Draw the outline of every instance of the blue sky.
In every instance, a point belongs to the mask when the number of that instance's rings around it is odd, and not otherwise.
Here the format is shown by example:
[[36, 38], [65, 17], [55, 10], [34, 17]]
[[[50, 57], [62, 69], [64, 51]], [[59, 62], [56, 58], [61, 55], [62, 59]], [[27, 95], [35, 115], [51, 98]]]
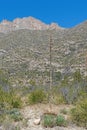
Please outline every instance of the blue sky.
[[31, 16], [41, 20], [42, 21], [48, 24], [52, 23], [50, 22], [55, 22], [59, 24], [60, 26], [65, 27], [67, 28], [72, 27], [86, 20], [87, 20], [87, 0], [0, 0], [0, 21], [4, 20], [2, 19], [12, 20], [16, 18], [17, 17], [21, 18], [24, 17]]

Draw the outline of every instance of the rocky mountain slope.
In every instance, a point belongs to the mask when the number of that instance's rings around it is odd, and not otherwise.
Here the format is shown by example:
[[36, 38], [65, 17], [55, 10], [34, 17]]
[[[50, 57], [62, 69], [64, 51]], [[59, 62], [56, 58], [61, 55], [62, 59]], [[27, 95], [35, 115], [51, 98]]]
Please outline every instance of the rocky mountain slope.
[[[56, 24], [47, 25], [36, 19], [31, 17], [27, 18], [13, 20], [13, 22], [5, 21], [1, 22], [0, 27], [0, 97], [1, 95], [0, 102], [0, 130], [8, 130], [12, 129], [31, 130], [29, 129], [36, 130], [50, 130], [48, 129], [57, 130], [87, 130], [84, 128], [82, 128], [87, 126], [86, 122], [87, 118], [86, 119], [87, 97], [87, 21], [84, 22], [74, 27], [69, 29], [65, 29], [60, 27]], [[44, 112], [52, 112], [59, 115], [62, 114], [64, 115], [64, 118], [69, 120], [67, 127], [62, 127], [56, 126], [52, 128], [48, 128], [42, 127], [41, 120], [42, 120], [42, 116]], [[76, 108], [72, 110], [73, 114], [73, 120], [68, 117], [71, 117], [70, 113], [72, 107], [70, 104], [76, 105]], [[40, 103], [36, 105], [28, 105], [35, 103]], [[38, 118], [39, 124], [35, 124]], [[74, 123], [83, 127], [77, 127]], [[44, 102], [46, 104], [40, 104]], [[20, 109], [13, 109], [18, 108]], [[81, 99], [81, 104], [80, 102]], [[58, 105], [61, 104], [63, 105]], [[64, 119], [63, 120], [65, 123]]]
[[42, 76], [45, 81], [45, 83], [47, 83], [49, 79], [49, 73], [50, 65], [49, 67], [50, 61], [50, 35], [52, 39], [52, 48], [51, 52], [52, 58], [52, 72], [54, 73], [60, 71], [61, 73], [67, 75], [65, 74], [71, 73], [77, 69], [80, 69], [82, 73], [87, 74], [87, 63], [86, 65], [87, 59], [87, 22], [84, 22], [77, 26], [73, 28], [67, 29], [60, 28], [60, 27], [54, 24], [50, 25], [47, 25], [38, 20], [35, 19], [31, 17], [27, 18], [19, 19], [17, 19], [12, 22], [4, 21], [0, 24], [0, 67], [9, 71], [10, 75], [13, 75], [20, 78], [26, 77], [27, 78], [37, 78], [37, 82], [42, 80]]

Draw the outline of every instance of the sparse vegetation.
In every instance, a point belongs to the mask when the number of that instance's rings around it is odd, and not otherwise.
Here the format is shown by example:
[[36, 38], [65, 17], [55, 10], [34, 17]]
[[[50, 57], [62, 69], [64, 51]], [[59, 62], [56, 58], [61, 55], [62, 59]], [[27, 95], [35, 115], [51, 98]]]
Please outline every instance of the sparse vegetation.
[[75, 107], [71, 110], [71, 118], [73, 122], [80, 126], [86, 127], [87, 129], [87, 98], [86, 98], [82, 100], [81, 100], [78, 102], [77, 103]]
[[12, 120], [7, 117], [3, 122], [3, 130], [21, 130], [20, 126], [19, 125], [15, 125], [13, 121], [14, 120]]
[[55, 91], [50, 90], [52, 91], [51, 94], [52, 98], [48, 100], [51, 100], [51, 103], [58, 105], [61, 104], [66, 104], [66, 102], [61, 92], [60, 94], [57, 90]]
[[67, 122], [64, 117], [65, 116], [59, 115], [57, 115], [50, 113], [43, 115], [42, 121], [42, 125], [45, 127], [49, 127], [60, 126], [67, 126]]
[[60, 113], [65, 114], [66, 116], [67, 112], [66, 108], [62, 108], [64, 109], [61, 109]]
[[46, 99], [46, 93], [42, 90], [36, 90], [32, 92], [29, 94], [29, 104], [33, 104], [40, 103], [44, 102]]
[[67, 122], [64, 117], [63, 115], [58, 115], [56, 119], [56, 122], [57, 126], [67, 126]]
[[0, 87], [0, 94], [1, 98], [0, 99], [0, 103], [4, 105], [5, 107], [9, 107], [9, 108], [13, 107], [14, 108], [20, 108], [22, 105], [21, 97], [20, 96], [16, 96], [18, 95], [12, 92], [13, 91], [7, 92], [6, 92], [2, 89]]
[[13, 96], [12, 100], [11, 101], [11, 106], [14, 108], [21, 108], [22, 106], [22, 101], [20, 97], [18, 96]]
[[42, 124], [44, 127], [52, 127], [56, 126], [56, 115], [54, 115], [50, 113], [51, 114], [47, 114], [43, 115]]
[[23, 117], [18, 109], [12, 109], [8, 111], [8, 116], [9, 114], [10, 118], [17, 122], [18, 121], [19, 121], [23, 119]]
[[[23, 108], [23, 104], [22, 99], [25, 105], [35, 104], [40, 103], [47, 103], [49, 102], [56, 105], [65, 104], [71, 104], [75, 106], [71, 111], [71, 118], [73, 123], [80, 126], [87, 128], [87, 71], [86, 59], [87, 55], [87, 25], [83, 24], [75, 28], [62, 31], [56, 30], [50, 30], [53, 40], [53, 44], [51, 50], [51, 58], [48, 51], [50, 51], [49, 46], [49, 36], [47, 30], [40, 31], [30, 30], [17, 30], [1, 37], [0, 38], [0, 126], [2, 123], [6, 130], [10, 130], [10, 124], [7, 120], [8, 117], [12, 121], [21, 121], [23, 117], [18, 109]], [[44, 115], [43, 126], [46, 127], [63, 126], [67, 126], [67, 122], [64, 117], [67, 113], [66, 109], [61, 109], [60, 115], [56, 116], [52, 115]], [[17, 127], [12, 124], [11, 127], [15, 130], [22, 129]], [[50, 70], [50, 59], [51, 61], [51, 77], [49, 80]], [[52, 77], [51, 88], [50, 90], [50, 81]], [[25, 125], [27, 125], [25, 119]], [[49, 95], [50, 92], [50, 97]]]

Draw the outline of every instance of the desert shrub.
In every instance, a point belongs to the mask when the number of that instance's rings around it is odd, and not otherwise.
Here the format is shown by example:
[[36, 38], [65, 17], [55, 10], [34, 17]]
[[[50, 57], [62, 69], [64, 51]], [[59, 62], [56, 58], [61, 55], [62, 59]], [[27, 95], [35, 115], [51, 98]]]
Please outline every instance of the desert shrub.
[[43, 117], [42, 121], [42, 125], [45, 127], [52, 127], [56, 126], [56, 116], [50, 113], [51, 114], [45, 114]]
[[64, 92], [63, 95], [65, 99], [67, 104], [73, 104], [73, 101], [74, 103], [77, 97], [77, 91], [73, 89], [75, 88], [71, 86], [72, 87], [68, 87], [64, 89], [65, 91], [66, 92], [62, 91]]
[[15, 93], [10, 91], [11, 92], [5, 92], [1, 87], [0, 90], [0, 103], [4, 105], [4, 107], [8, 108], [6, 107], [10, 108], [12, 107], [15, 108], [20, 108], [22, 105], [21, 97], [16, 94]]
[[15, 108], [16, 109], [9, 110], [7, 114], [12, 118], [10, 119], [13, 119], [15, 121], [19, 121], [23, 119], [22, 115], [19, 110]]
[[86, 99], [87, 99], [87, 92], [82, 90], [80, 90], [78, 96], [78, 101], [80, 101]]
[[46, 113], [48, 114], [44, 114], [42, 120], [42, 124], [44, 127], [48, 127], [61, 126], [67, 126], [67, 122], [64, 117], [63, 115], [57, 115], [50, 113]]
[[1, 84], [0, 88], [2, 85], [2, 87], [5, 91], [9, 91], [10, 84], [8, 79], [9, 75], [7, 71], [8, 70], [0, 69], [0, 86]]
[[29, 83], [31, 84], [29, 85], [35, 86], [36, 85], [36, 81], [33, 79], [31, 79]]
[[60, 110], [60, 114], [61, 113], [66, 115], [67, 114], [67, 110], [64, 108]]
[[77, 103], [75, 108], [71, 109], [71, 118], [73, 122], [80, 126], [86, 127], [87, 129], [87, 98], [86, 98], [82, 100]]
[[74, 91], [74, 87], [73, 89], [71, 82], [70, 84], [69, 79], [67, 76], [65, 76], [61, 83], [60, 92], [63, 97], [64, 98], [66, 103], [68, 104], [72, 104], [76, 95]]
[[29, 94], [29, 103], [31, 104], [40, 103], [44, 101], [45, 101], [46, 95], [44, 91], [42, 90], [36, 90], [32, 92]]
[[64, 98], [66, 103], [69, 104], [73, 104], [78, 100], [80, 91], [82, 91], [80, 85], [81, 84], [76, 84], [72, 82], [74, 81], [70, 82], [67, 86], [61, 86], [60, 90]]
[[3, 103], [1, 101], [0, 104], [0, 124], [4, 121], [5, 117], [5, 107]]
[[2, 127], [3, 125], [3, 130], [21, 130], [20, 126], [18, 125], [20, 124], [15, 125], [13, 121], [13, 120], [8, 117], [3, 121]]
[[73, 104], [79, 99], [79, 95], [82, 95], [80, 94], [79, 94], [81, 90], [82, 92], [83, 90], [86, 91], [85, 88], [86, 83], [85, 82], [83, 77], [80, 71], [81, 70], [77, 70], [69, 76], [65, 76], [63, 80], [62, 79], [60, 86], [61, 84], [60, 90], [67, 104]]
[[67, 122], [64, 117], [63, 115], [58, 115], [56, 119], [56, 122], [57, 126], [67, 126]]
[[55, 105], [61, 104], [65, 104], [65, 100], [63, 96], [62, 95], [62, 94], [57, 93], [59, 94], [54, 94], [52, 101], [52, 103], [57, 104]]
[[1, 103], [0, 107], [3, 108], [4, 107], [5, 108], [10, 107], [10, 98], [11, 100], [10, 95], [9, 93], [4, 91], [1, 86], [0, 88], [0, 105]]
[[0, 112], [0, 126], [2, 124], [5, 119], [6, 116], [5, 113], [1, 113], [1, 110]]
[[22, 104], [21, 98], [16, 96], [13, 96], [12, 100], [11, 98], [11, 106], [14, 108], [21, 108]]
[[80, 70], [76, 70], [73, 74], [74, 81], [79, 82], [82, 80], [82, 76]]
[[54, 82], [59, 81], [62, 79], [62, 75], [60, 71], [56, 72], [54, 72], [53, 79]]
[[49, 101], [54, 104], [58, 105], [59, 104], [65, 104], [65, 100], [61, 92], [60, 93], [59, 88], [60, 87], [56, 86], [54, 87], [49, 91], [48, 95], [50, 95]]

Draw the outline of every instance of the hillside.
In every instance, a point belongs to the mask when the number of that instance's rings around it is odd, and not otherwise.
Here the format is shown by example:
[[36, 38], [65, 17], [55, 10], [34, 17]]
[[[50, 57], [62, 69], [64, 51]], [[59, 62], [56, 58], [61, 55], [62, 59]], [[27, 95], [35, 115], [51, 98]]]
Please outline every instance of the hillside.
[[[13, 130], [19, 129], [23, 130], [38, 129], [42, 130], [45, 129], [50, 129], [49, 127], [54, 127], [51, 129], [69, 130], [82, 130], [87, 128], [87, 68], [87, 21], [84, 22], [72, 28], [68, 29], [63, 28], [58, 25], [54, 23], [48, 25], [32, 17], [27, 17], [29, 18], [16, 19], [11, 22], [6, 20], [2, 21], [0, 24], [0, 129], [3, 130]], [[39, 117], [39, 124], [37, 125], [34, 124], [34, 120], [38, 121], [37, 120]], [[44, 115], [45, 110], [46, 111], [48, 115]], [[55, 114], [56, 109], [56, 114], [54, 118], [52, 114]], [[44, 125], [42, 123], [44, 119]], [[47, 127], [49, 128], [43, 128]]]
[[[37, 88], [39, 87], [48, 89], [50, 84], [49, 78], [50, 72], [50, 41], [52, 42], [51, 55], [51, 61], [52, 81], [52, 86], [58, 86], [60, 83], [64, 78], [64, 77], [68, 76], [69, 80], [72, 81], [72, 77], [74, 72], [78, 70], [80, 70], [80, 72], [83, 77], [87, 76], [87, 20], [79, 25], [73, 28], [67, 29], [60, 28], [48, 29], [46, 27], [43, 29], [38, 30], [30, 29], [23, 29], [19, 28], [18, 30], [11, 31], [6, 33], [6, 30], [4, 33], [0, 33], [0, 66], [1, 70], [3, 70], [8, 73], [7, 76], [8, 80], [10, 80], [11, 84], [11, 86], [19, 88], [24, 86], [32, 88], [36, 86]], [[39, 25], [44, 26], [48, 26], [43, 23], [42, 22], [30, 17], [31, 18], [26, 18], [17, 21], [18, 24], [23, 22], [22, 26], [23, 28], [24, 23], [28, 22], [28, 19], [32, 24], [32, 20], [34, 23], [37, 27], [37, 29]], [[28, 28], [28, 24], [25, 24], [27, 28]]]
[[[87, 49], [87, 22], [85, 22], [73, 28], [69, 29], [65, 29], [61, 30], [62, 29], [44, 30], [36, 30], [22, 29], [18, 30], [5, 34], [0, 33], [0, 67], [9, 71], [10, 75], [19, 76], [20, 79], [22, 75], [23, 76], [25, 77], [30, 75], [28, 74], [31, 72], [33, 72], [34, 76], [35, 76], [34, 72], [36, 72], [39, 78], [41, 78], [43, 72], [44, 73], [47, 71], [49, 74], [50, 52], [50, 35], [52, 38], [52, 63], [52, 69], [53, 73], [60, 71], [61, 73], [65, 74], [74, 72], [76, 69], [80, 69], [82, 74], [83, 73], [86, 74], [86, 69], [87, 69], [86, 65], [87, 53], [86, 55]], [[47, 75], [45, 75], [44, 80], [47, 80]]]

